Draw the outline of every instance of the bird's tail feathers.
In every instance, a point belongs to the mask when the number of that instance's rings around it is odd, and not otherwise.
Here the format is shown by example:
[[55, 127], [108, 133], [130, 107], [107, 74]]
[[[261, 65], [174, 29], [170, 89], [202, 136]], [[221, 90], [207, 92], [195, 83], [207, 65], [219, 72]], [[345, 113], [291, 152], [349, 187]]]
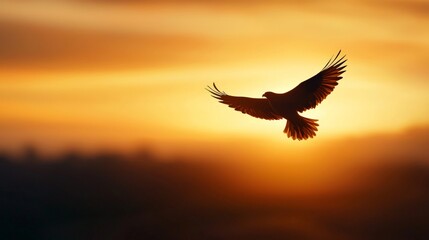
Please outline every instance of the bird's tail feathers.
[[309, 138], [313, 138], [316, 134], [318, 123], [315, 123], [319, 120], [306, 118], [299, 115], [298, 115], [292, 119], [288, 119], [286, 125], [286, 126], [283, 132], [293, 139], [304, 140]]

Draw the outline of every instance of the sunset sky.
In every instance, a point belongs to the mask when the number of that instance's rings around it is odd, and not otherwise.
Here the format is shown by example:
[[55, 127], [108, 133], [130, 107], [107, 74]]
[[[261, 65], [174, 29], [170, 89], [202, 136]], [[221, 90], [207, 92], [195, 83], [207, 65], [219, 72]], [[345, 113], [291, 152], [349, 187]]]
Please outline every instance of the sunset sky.
[[131, 147], [141, 144], [167, 151], [194, 151], [191, 147], [224, 142], [246, 144], [246, 138], [255, 145], [259, 140], [283, 146], [299, 148], [304, 142], [294, 142], [282, 133], [286, 121], [266, 121], [246, 116], [216, 102], [203, 88], [215, 81], [220, 89], [232, 95], [259, 97], [266, 91], [285, 92], [317, 73], [340, 48], [348, 57], [347, 70], [335, 91], [316, 109], [305, 112], [303, 116], [319, 119], [320, 126], [316, 136], [309, 144], [332, 139], [394, 133], [415, 127], [426, 127], [429, 122], [429, 30], [429, 3], [423, 0], [341, 1], [205, 1], [179, 0], [146, 1], [142, 4], [137, 1], [25, 1], [3, 0], [0, 7], [0, 149], [13, 150], [28, 144], [35, 144], [43, 149], [54, 150], [70, 147], [94, 148], [106, 146]]

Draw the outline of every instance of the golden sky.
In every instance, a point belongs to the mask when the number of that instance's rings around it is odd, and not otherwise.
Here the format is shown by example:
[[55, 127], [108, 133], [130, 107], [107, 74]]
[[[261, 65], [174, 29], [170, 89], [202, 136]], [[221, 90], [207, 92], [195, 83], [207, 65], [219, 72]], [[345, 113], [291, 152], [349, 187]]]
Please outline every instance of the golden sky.
[[300, 146], [282, 133], [286, 121], [266, 121], [246, 116], [216, 102], [203, 88], [215, 81], [220, 89], [232, 95], [259, 97], [266, 91], [284, 92], [317, 73], [340, 48], [348, 57], [347, 71], [336, 90], [316, 109], [305, 112], [304, 116], [319, 119], [320, 128], [314, 141], [399, 131], [413, 126], [426, 126], [429, 122], [428, 69], [429, 55], [429, 3], [425, 1], [386, 0], [380, 1], [278, 1], [144, 1], [63, 1], [1, 1], [0, 13], [0, 148], [15, 148], [31, 142], [46, 148], [117, 146], [144, 144], [163, 146], [180, 146], [190, 142], [202, 144], [241, 139], [262, 139], [288, 146]]

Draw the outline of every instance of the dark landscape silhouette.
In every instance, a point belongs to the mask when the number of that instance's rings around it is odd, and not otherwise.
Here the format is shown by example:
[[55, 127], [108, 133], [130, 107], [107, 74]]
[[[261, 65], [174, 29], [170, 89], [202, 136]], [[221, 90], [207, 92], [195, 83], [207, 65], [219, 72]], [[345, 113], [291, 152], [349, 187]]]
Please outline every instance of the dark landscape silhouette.
[[[88, 155], [71, 152], [55, 157], [42, 157], [31, 146], [18, 155], [0, 154], [0, 239], [7, 239], [303, 239], [404, 239], [427, 239], [429, 235], [428, 221], [429, 215], [429, 168], [427, 154], [419, 155], [376, 156], [375, 162], [364, 168], [353, 169], [344, 175], [354, 175], [353, 179], [338, 176], [334, 179], [340, 186], [329, 190], [300, 193], [285, 187], [276, 192], [252, 191], [251, 179], [246, 183], [245, 172], [229, 167], [225, 161], [204, 161], [204, 156], [196, 161], [190, 159], [160, 159], [145, 151], [139, 153], [124, 155], [106, 152]], [[427, 144], [427, 139], [422, 132], [416, 144]], [[288, 181], [288, 175], [278, 182], [286, 186]], [[406, 142], [386, 143], [388, 148]], [[355, 144], [363, 152], [370, 149]], [[349, 159], [340, 156], [339, 162]]]

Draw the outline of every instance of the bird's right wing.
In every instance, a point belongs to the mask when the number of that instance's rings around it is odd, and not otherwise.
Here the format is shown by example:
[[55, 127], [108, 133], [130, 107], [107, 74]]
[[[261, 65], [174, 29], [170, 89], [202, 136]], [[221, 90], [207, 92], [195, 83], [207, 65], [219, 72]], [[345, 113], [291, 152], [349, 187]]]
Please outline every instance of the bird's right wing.
[[296, 106], [298, 111], [302, 112], [309, 109], [314, 108], [328, 96], [334, 89], [338, 85], [338, 81], [342, 78], [341, 74], [345, 72], [346, 65], [342, 65], [346, 62], [345, 56], [338, 59], [341, 52], [340, 50], [335, 58], [330, 60], [326, 65], [319, 73], [307, 80], [301, 83], [295, 88], [288, 92], [284, 93], [284, 96], [290, 99], [293, 99], [293, 101]]
[[207, 90], [211, 93], [213, 97], [219, 100], [219, 102], [223, 103], [234, 109], [243, 113], [248, 114], [254, 117], [269, 120], [275, 120], [282, 119], [282, 116], [277, 115], [273, 112], [269, 103], [268, 99], [260, 98], [253, 98], [243, 97], [231, 96], [222, 91], [219, 90], [213, 82], [213, 88], [208, 86]]

